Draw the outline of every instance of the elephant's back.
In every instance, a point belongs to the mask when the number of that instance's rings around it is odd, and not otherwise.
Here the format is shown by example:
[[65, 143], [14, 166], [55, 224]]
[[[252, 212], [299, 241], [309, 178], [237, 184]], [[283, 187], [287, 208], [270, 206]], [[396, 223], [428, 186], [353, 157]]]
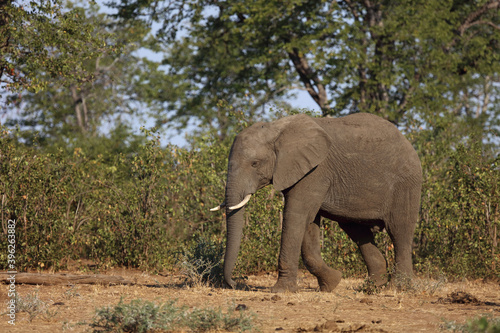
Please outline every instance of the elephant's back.
[[393, 141], [394, 143], [398, 143], [398, 141], [407, 141], [406, 139], [394, 124], [382, 118], [372, 114], [366, 113], [358, 113], [338, 118], [325, 118], [326, 122], [330, 121], [330, 126], [329, 133], [333, 132], [337, 135], [345, 136], [346, 139], [350, 140], [354, 140], [368, 144], [373, 143], [378, 143], [386, 141]]
[[363, 164], [367, 167], [377, 165], [379, 168], [382, 164], [387, 172], [390, 170], [392, 174], [397, 173], [404, 177], [417, 178], [421, 178], [421, 167], [420, 160], [413, 146], [395, 125], [384, 119], [375, 115], [366, 113], [359, 113], [337, 118], [321, 118], [322, 126], [339, 146], [333, 149], [349, 157], [352, 161], [356, 161]]

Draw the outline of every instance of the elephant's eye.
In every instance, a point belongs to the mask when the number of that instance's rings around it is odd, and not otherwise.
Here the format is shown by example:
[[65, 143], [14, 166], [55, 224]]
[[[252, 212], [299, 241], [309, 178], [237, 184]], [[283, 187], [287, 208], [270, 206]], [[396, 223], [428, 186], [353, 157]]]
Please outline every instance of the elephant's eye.
[[251, 164], [252, 167], [256, 168], [258, 166], [259, 162], [257, 161], [253, 161]]

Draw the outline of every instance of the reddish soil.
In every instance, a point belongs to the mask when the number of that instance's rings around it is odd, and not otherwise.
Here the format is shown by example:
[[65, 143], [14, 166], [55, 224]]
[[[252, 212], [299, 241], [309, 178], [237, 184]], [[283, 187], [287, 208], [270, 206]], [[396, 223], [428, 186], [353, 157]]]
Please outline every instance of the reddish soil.
[[[27, 313], [16, 313], [16, 326], [9, 326], [6, 305], [0, 312], [0, 332], [57, 332], [62, 331], [77, 332], [92, 331], [88, 325], [76, 325], [83, 322], [91, 322], [97, 308], [116, 305], [122, 296], [125, 303], [138, 298], [158, 302], [176, 299], [178, 305], [185, 305], [191, 308], [221, 307], [225, 309], [232, 305], [245, 304], [246, 310], [256, 314], [255, 327], [262, 332], [303, 332], [307, 331], [340, 332], [439, 332], [444, 321], [455, 321], [463, 323], [466, 319], [487, 314], [500, 317], [500, 286], [498, 282], [466, 281], [454, 283], [423, 279], [416, 279], [416, 291], [398, 291], [392, 288], [385, 289], [374, 295], [368, 295], [354, 290], [364, 282], [359, 279], [344, 279], [333, 293], [321, 293], [317, 291], [317, 282], [309, 273], [302, 273], [300, 281], [301, 293], [272, 294], [267, 289], [275, 283], [276, 275], [249, 276], [247, 283], [250, 290], [231, 290], [207, 287], [187, 287], [179, 276], [160, 276], [132, 270], [112, 270], [105, 274], [119, 275], [137, 283], [131, 286], [121, 285], [111, 286], [94, 285], [52, 286], [17, 285], [17, 291], [22, 297], [37, 291], [40, 299], [49, 305], [49, 315], [40, 315], [29, 322]], [[0, 304], [5, 304], [8, 299], [5, 284], [0, 290]]]

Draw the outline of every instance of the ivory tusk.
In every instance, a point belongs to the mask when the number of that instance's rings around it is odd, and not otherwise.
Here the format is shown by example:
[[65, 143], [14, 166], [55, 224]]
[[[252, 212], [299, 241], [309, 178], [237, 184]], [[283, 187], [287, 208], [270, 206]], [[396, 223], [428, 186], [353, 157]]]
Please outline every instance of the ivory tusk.
[[234, 206], [229, 207], [230, 210], [234, 210], [238, 209], [242, 207], [250, 200], [251, 196], [251, 194], [248, 194], [240, 203]]
[[210, 209], [210, 211], [217, 211], [226, 206], [226, 202], [224, 200], [224, 202], [220, 204], [220, 205]]

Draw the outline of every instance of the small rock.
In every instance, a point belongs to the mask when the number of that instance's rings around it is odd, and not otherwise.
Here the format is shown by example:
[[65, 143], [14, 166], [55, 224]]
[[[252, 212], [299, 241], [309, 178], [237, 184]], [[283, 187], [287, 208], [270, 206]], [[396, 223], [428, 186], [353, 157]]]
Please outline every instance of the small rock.
[[273, 301], [277, 301], [281, 300], [281, 297], [277, 295], [275, 295], [271, 297], [272, 302]]
[[283, 327], [279, 327], [274, 330], [279, 331], [281, 331], [285, 329]]
[[244, 304], [239, 304], [237, 305], [235, 310], [238, 311], [243, 311], [248, 310], [248, 307]]
[[292, 302], [288, 302], [287, 305], [289, 306], [293, 306], [296, 304]]

